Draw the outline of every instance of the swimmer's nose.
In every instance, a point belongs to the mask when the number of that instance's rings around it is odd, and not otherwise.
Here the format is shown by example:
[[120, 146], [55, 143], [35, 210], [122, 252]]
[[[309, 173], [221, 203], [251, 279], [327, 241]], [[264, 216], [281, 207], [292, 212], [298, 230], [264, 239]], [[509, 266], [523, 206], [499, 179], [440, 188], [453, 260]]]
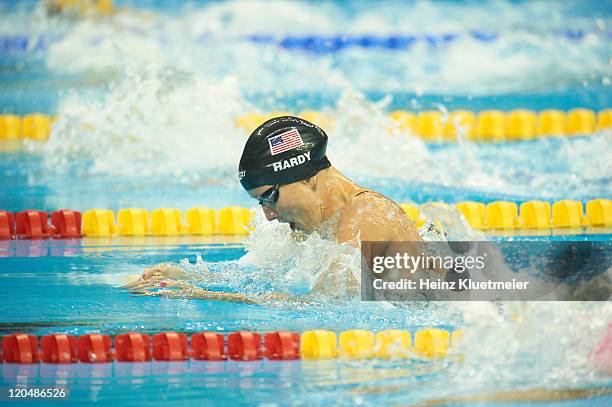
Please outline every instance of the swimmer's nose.
[[272, 221], [278, 218], [278, 213], [272, 209], [265, 205], [262, 205], [262, 208], [266, 217], [266, 218], [268, 221]]

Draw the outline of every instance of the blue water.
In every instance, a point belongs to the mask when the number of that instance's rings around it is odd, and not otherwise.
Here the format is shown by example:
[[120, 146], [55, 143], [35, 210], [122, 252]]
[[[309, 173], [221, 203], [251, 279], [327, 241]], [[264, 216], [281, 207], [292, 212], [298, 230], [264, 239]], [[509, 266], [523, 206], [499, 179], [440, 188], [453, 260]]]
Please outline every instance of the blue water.
[[[387, 1], [374, 8], [369, 1], [299, 1], [292, 5], [270, 4], [249, 18], [250, 6], [231, 2], [191, 1], [180, 4], [164, 1], [116, 1], [117, 6], [133, 10], [148, 9], [163, 16], [134, 30], [132, 22], [115, 25], [115, 32], [93, 26], [83, 31], [78, 21], [64, 21], [54, 18], [40, 20], [41, 9], [34, 17], [42, 25], [32, 32], [24, 29], [24, 23], [32, 19], [33, 1], [0, 2], [1, 9], [16, 16], [14, 24], [0, 25], [0, 87], [5, 88], [0, 97], [0, 111], [23, 114], [36, 111], [52, 114], [58, 112], [58, 102], [69, 90], [102, 94], [131, 62], [121, 59], [129, 56], [140, 70], [159, 65], [188, 72], [192, 70], [216, 81], [230, 74], [239, 79], [242, 95], [246, 101], [264, 110], [322, 108], [335, 104], [343, 88], [341, 81], [331, 78], [337, 72], [373, 101], [391, 95], [390, 109], [432, 109], [443, 103], [449, 109], [533, 109], [586, 107], [597, 110], [609, 107], [609, 67], [611, 2], [590, 0], [555, 3], [544, 1], [492, 1], [483, 3], [447, 1], [432, 5], [424, 1]], [[59, 52], [57, 46], [74, 37], [83, 37], [74, 43], [74, 61], [65, 58], [58, 66], [50, 57]], [[324, 38], [336, 38], [354, 46], [319, 49]], [[132, 48], [132, 38], [148, 47], [150, 39], [155, 45], [148, 58]], [[177, 54], [176, 44], [189, 48], [195, 60], [182, 61]], [[410, 38], [409, 47], [384, 46], [389, 38]], [[119, 53], [115, 63], [108, 63], [104, 58], [111, 49], [105, 46], [109, 41]], [[90, 63], [80, 63], [87, 53], [81, 46], [93, 51]], [[486, 25], [499, 15], [504, 15], [493, 28]], [[301, 16], [298, 22], [287, 24], [295, 16]], [[251, 71], [243, 70], [248, 59]], [[279, 19], [269, 20], [273, 12]], [[580, 67], [573, 61], [583, 61]]]
[[[87, 242], [50, 242], [18, 242], [14, 248], [17, 256], [1, 259], [4, 294], [0, 309], [3, 316], [0, 333], [26, 332], [38, 335], [60, 332], [76, 335], [92, 332], [112, 334], [130, 331], [150, 332], [173, 331], [190, 332], [213, 331], [224, 333], [240, 330], [263, 332], [283, 330], [333, 329], [392, 327], [414, 330], [430, 323], [425, 319], [418, 323], [401, 322], [402, 310], [382, 315], [370, 306], [353, 307], [322, 305], [302, 309], [245, 305], [216, 302], [134, 297], [115, 286], [128, 273], [138, 274], [145, 267], [156, 262], [175, 261], [201, 254], [210, 262], [235, 260], [243, 254], [243, 249], [201, 244], [164, 246], [143, 245], [135, 248], [111, 245], [87, 247]], [[434, 384], [452, 362], [446, 361], [376, 362], [323, 361], [319, 362], [281, 362], [259, 361], [248, 363], [231, 362], [119, 363], [100, 365], [2, 365], [2, 387], [19, 383], [31, 386], [61, 386], [70, 389], [70, 401], [74, 403], [99, 401], [102, 405], [143, 403], [158, 405], [169, 401], [186, 405], [217, 405], [223, 403], [251, 404], [277, 402], [279, 397], [291, 404], [321, 404], [328, 397], [342, 397], [337, 402], [349, 404], [360, 398], [372, 402], [384, 396], [351, 394], [363, 386], [411, 386], [419, 382]], [[398, 391], [390, 390], [384, 398], [389, 402]]]
[[[230, 267], [245, 251], [239, 246], [170, 243], [153, 245], [146, 238], [129, 246], [119, 240], [18, 241], [4, 243], [2, 254], [13, 253], [11, 257], [0, 258], [4, 294], [0, 307], [0, 334], [23, 332], [39, 335], [59, 332], [74, 335], [96, 332], [111, 334], [133, 331], [152, 333], [167, 331], [193, 332], [210, 331], [226, 333], [238, 330], [265, 332], [276, 330], [302, 331], [312, 329], [328, 329], [336, 331], [357, 328], [374, 330], [397, 328], [411, 331], [434, 326], [450, 329], [458, 325], [449, 325], [428, 307], [381, 307], [376, 303], [331, 304], [324, 303], [307, 306], [276, 306], [245, 305], [212, 301], [133, 297], [129, 292], [117, 288], [129, 274], [139, 274], [143, 268], [153, 263], [188, 259], [193, 262], [196, 255], [202, 255], [206, 261]], [[515, 379], [490, 377], [488, 382], [467, 384], [461, 378], [461, 363], [453, 357], [436, 360], [355, 361], [343, 360], [275, 362], [266, 360], [251, 362], [164, 362], [57, 365], [46, 364], [30, 365], [2, 364], [1, 386], [60, 387], [69, 389], [70, 403], [97, 402], [101, 404], [160, 405], [168, 402], [195, 405], [278, 403], [279, 397], [287, 404], [324, 405], [331, 399], [342, 405], [415, 402], [449, 395], [474, 394], [492, 391], [498, 386], [504, 389], [530, 388], [520, 378], [531, 377], [525, 370]], [[574, 406], [607, 405], [612, 399], [608, 396], [561, 403]], [[519, 356], [517, 361], [527, 369], [529, 355]], [[600, 380], [585, 386], [596, 387], [606, 383]]]
[[[2, 365], [3, 377], [28, 377], [27, 383], [33, 385], [71, 388], [68, 400], [60, 403], [78, 404], [85, 401], [108, 405], [119, 403], [123, 405], [162, 405], [171, 404], [215, 406], [221, 403], [231, 405], [253, 405], [262, 404], [285, 405], [326, 405], [332, 400], [335, 405], [376, 404], [405, 403], [409, 400], [418, 400], [423, 392], [445, 391], [440, 384], [440, 370], [447, 367], [442, 362], [418, 363], [379, 362], [370, 364], [326, 361], [295, 362], [269, 361], [241, 362], [190, 362], [120, 363], [97, 365]], [[556, 403], [563, 406], [608, 406], [612, 398], [603, 396], [580, 400], [573, 400]], [[514, 406], [523, 404], [509, 402], [489, 404], [482, 402], [476, 405]], [[528, 406], [549, 406], [549, 402], [530, 402]], [[476, 404], [456, 402], [453, 406], [467, 406]], [[56, 405], [59, 401], [53, 401], [36, 405]]]
[[[612, 147], [610, 131], [582, 137], [554, 137], [514, 143], [426, 145], [410, 135], [395, 141], [386, 134], [385, 113], [391, 110], [571, 109], [581, 107], [597, 110], [611, 108], [610, 71], [612, 8], [611, 1], [450, 1], [370, 2], [366, 1], [240, 2], [192, 1], [179, 6], [167, 0], [115, 1], [129, 9], [114, 19], [97, 21], [49, 16], [33, 1], [0, 1], [0, 113], [43, 113], [60, 115], [48, 144], [25, 142], [15, 146], [0, 145], [0, 160], [0, 210], [122, 208], [255, 206], [237, 183], [236, 165], [245, 135], [234, 127], [234, 119], [246, 112], [319, 109], [333, 117], [328, 152], [332, 163], [361, 185], [375, 189], [400, 202], [509, 201], [612, 198]], [[119, 287], [152, 264], [169, 261], [195, 263], [198, 256], [227, 279], [213, 288], [223, 291], [304, 293], [308, 287], [287, 277], [279, 267], [239, 263], [246, 250], [240, 241], [229, 243], [199, 238], [100, 239], [0, 242], [0, 335], [19, 331], [40, 335], [62, 331], [69, 334], [214, 330], [219, 332], [326, 329], [406, 329], [412, 332], [422, 327], [464, 328], [469, 339], [460, 361], [454, 358], [440, 360], [205, 363], [200, 362], [87, 365], [1, 365], [3, 387], [20, 384], [68, 387], [71, 403], [217, 405], [221, 404], [306, 405], [395, 405], [502, 390], [610, 388], [610, 377], [595, 372], [588, 357], [612, 316], [608, 303], [549, 303], [513, 304], [424, 305], [321, 301], [306, 305], [250, 305], [134, 296]], [[537, 239], [560, 240], [586, 239], [610, 241], [609, 230], [581, 230]], [[611, 405], [611, 396], [555, 403], [562, 406]], [[269, 254], [279, 247], [273, 239], [259, 244]], [[325, 255], [327, 249], [316, 246], [310, 249]], [[299, 245], [288, 254], [301, 257]]]
[[[3, 244], [12, 248], [14, 256], [0, 259], [4, 292], [0, 313], [3, 317], [0, 333], [26, 332], [37, 335], [60, 332], [75, 335], [93, 332], [111, 334], [132, 331], [153, 333], [163, 331], [197, 332], [210, 331], [225, 333], [239, 330], [258, 331], [327, 329], [338, 331], [355, 328], [374, 330], [396, 328], [412, 331], [433, 326], [450, 329], [444, 320], [434, 320], [428, 307], [410, 311], [410, 317], [405, 317], [406, 307], [382, 310], [377, 304], [359, 303], [348, 305], [313, 304], [307, 307], [276, 307], [234, 304], [218, 302], [135, 297], [116, 287], [129, 274], [137, 274], [149, 264], [165, 261], [194, 260], [199, 253], [209, 262], [232, 261], [244, 254], [243, 248], [200, 244], [178, 244], [152, 245], [145, 239], [135, 246], [116, 245], [117, 240], [101, 244], [100, 240], [90, 239], [86, 241], [27, 241]], [[466, 386], [454, 378], [461, 364], [452, 358], [437, 360], [380, 361], [349, 361], [345, 360], [276, 362], [271, 361], [241, 362], [173, 362], [117, 363], [98, 365], [2, 365], [2, 386], [8, 387], [16, 385], [65, 387], [70, 390], [69, 401], [73, 403], [97, 402], [107, 406], [115, 403], [160, 405], [167, 402], [196, 405], [276, 403], [281, 396], [283, 403], [321, 405], [331, 398], [342, 405], [407, 402], [465, 393], [475, 394], [492, 390], [491, 384]], [[607, 405], [609, 397], [569, 402], [562, 405]], [[507, 387], [507, 380], [492, 378], [493, 383]]]

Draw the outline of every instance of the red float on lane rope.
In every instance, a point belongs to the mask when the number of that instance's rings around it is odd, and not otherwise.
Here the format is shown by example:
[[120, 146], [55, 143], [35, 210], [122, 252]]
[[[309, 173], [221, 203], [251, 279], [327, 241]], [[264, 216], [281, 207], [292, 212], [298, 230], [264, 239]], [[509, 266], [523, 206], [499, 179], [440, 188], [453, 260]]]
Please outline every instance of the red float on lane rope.
[[23, 364], [38, 363], [39, 361], [38, 346], [38, 340], [37, 336], [19, 333], [3, 336], [2, 343], [2, 356], [5, 363], [18, 363]]
[[135, 362], [148, 361], [151, 359], [150, 346], [150, 338], [148, 335], [139, 333], [127, 333], [125, 334], [120, 334], [115, 337], [115, 356], [116, 360], [121, 361]]
[[224, 350], [224, 336], [221, 334], [211, 332], [195, 333], [191, 337], [191, 350], [193, 359], [200, 360], [207, 360], [212, 361], [217, 360], [224, 360], [228, 357]]
[[41, 336], [41, 358], [44, 363], [73, 363], [77, 361], [77, 356], [76, 339], [74, 336], [62, 334], [53, 334], [49, 335]]
[[261, 359], [261, 337], [258, 333], [244, 332], [240, 331], [238, 332], [230, 333], [228, 337], [228, 355], [231, 359], [238, 360], [254, 360]]
[[15, 227], [14, 214], [11, 212], [0, 210], [0, 240], [9, 240], [15, 238]]
[[292, 360], [300, 358], [300, 338], [299, 334], [285, 331], [280, 331], [278, 332], [269, 333], [264, 336], [264, 354], [266, 358], [273, 360]]
[[54, 230], [53, 238], [78, 238], [82, 237], [81, 232], [81, 213], [77, 211], [74, 211], [67, 209], [55, 211], [51, 213], [51, 220]]
[[93, 334], [87, 334], [79, 337], [77, 341], [78, 357], [81, 362], [88, 363], [101, 363], [112, 362], [112, 354], [111, 347], [112, 343], [110, 335], [97, 334]]
[[153, 334], [153, 357], [156, 360], [171, 361], [187, 360], [189, 355], [188, 344], [188, 338], [186, 334], [183, 333], [168, 332], [164, 333]]
[[16, 218], [16, 234], [18, 238], [25, 239], [41, 239], [50, 237], [51, 231], [48, 222], [48, 216], [46, 212], [34, 210], [28, 210], [17, 213]]

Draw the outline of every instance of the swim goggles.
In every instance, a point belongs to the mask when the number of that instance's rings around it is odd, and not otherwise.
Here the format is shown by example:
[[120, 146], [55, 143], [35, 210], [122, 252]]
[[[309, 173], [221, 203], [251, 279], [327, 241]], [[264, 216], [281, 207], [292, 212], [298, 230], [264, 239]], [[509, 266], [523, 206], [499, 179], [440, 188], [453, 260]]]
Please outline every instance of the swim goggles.
[[264, 192], [257, 198], [260, 205], [273, 206], [275, 205], [279, 198], [279, 191], [280, 185], [275, 185]]

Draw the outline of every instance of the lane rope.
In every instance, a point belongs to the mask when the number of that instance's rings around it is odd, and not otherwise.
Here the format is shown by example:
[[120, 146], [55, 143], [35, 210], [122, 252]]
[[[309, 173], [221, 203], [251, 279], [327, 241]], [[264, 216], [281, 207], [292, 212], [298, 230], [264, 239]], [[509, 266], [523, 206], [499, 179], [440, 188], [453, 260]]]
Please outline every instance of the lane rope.
[[[0, 209], [0, 240], [31, 239], [131, 236], [142, 236], [225, 235], [246, 236], [253, 230], [251, 223], [254, 213], [252, 209], [236, 206], [217, 209], [201, 207], [187, 209], [184, 214], [179, 208], [158, 208], [151, 211], [143, 208], [121, 208], [116, 213], [108, 209], [89, 209], [82, 214], [78, 211], [67, 209], [55, 210], [50, 214], [41, 210], [26, 210], [15, 213]], [[586, 202], [586, 209], [581, 201], [564, 199], [553, 202], [531, 200], [519, 204], [509, 201], [495, 201], [487, 203], [471, 201], [460, 202], [453, 205], [441, 202], [427, 203], [434, 206], [458, 211], [472, 228], [487, 231], [604, 228], [612, 228], [612, 199], [594, 199]], [[418, 228], [428, 221], [417, 204], [402, 203], [401, 207]]]
[[41, 363], [61, 364], [66, 363], [107, 363], [115, 361], [125, 362], [201, 360], [210, 361], [234, 360], [251, 361], [265, 358], [272, 360], [321, 359], [347, 358], [351, 359], [372, 358], [442, 358], [451, 354], [462, 338], [462, 330], [451, 331], [435, 328], [427, 328], [411, 333], [405, 330], [393, 329], [375, 332], [361, 329], [353, 329], [337, 333], [327, 330], [313, 330], [300, 333], [279, 331], [262, 334], [254, 332], [240, 331], [230, 333], [226, 336], [216, 332], [200, 332], [191, 334], [172, 332], [164, 332], [151, 335], [144, 333], [132, 332], [111, 336], [106, 334], [92, 333], [76, 336], [59, 333], [37, 336], [24, 333], [14, 333], [2, 337], [2, 360], [6, 363], [28, 364]]

